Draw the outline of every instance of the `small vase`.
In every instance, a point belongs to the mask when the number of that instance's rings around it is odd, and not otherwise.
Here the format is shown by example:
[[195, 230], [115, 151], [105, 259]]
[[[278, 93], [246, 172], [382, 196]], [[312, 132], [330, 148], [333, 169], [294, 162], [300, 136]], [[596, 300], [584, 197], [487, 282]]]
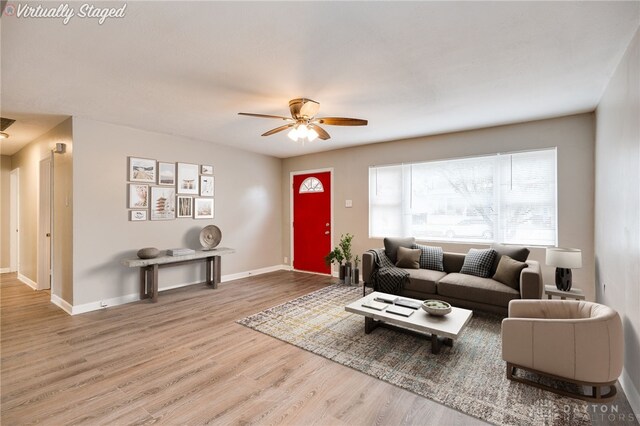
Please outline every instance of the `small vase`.
[[346, 262], [345, 265], [345, 282], [347, 285], [351, 285], [352, 273], [352, 265], [350, 262]]
[[344, 282], [345, 278], [345, 265], [342, 265], [342, 263], [339, 267], [339, 280], [342, 282]]
[[355, 285], [359, 285], [359, 268], [357, 267], [353, 269], [353, 282]]

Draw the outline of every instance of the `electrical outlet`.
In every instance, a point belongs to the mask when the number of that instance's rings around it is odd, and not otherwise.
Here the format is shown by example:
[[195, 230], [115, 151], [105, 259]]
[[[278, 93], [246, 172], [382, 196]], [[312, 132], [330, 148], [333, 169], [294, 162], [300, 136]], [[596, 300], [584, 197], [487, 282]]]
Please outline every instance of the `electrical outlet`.
[[106, 308], [107, 307], [107, 303], [103, 301], [102, 302], [101, 300], [100, 305], [102, 308]]

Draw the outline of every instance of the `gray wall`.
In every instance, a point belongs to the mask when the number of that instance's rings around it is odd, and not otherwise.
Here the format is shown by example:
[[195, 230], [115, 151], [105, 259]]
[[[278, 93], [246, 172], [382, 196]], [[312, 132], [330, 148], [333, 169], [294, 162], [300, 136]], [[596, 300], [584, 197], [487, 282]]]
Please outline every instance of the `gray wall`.
[[598, 301], [610, 306], [619, 312], [623, 320], [625, 343], [625, 370], [622, 380], [627, 396], [634, 407], [635, 412], [640, 414], [640, 297], [640, 71], [640, 36], [637, 32], [607, 87], [596, 112], [596, 180], [595, 219], [596, 287]]
[[[540, 121], [370, 145], [290, 158], [283, 161], [282, 182], [283, 199], [282, 242], [284, 255], [290, 258], [290, 208], [289, 204], [290, 172], [330, 167], [334, 167], [334, 217], [333, 238], [335, 244], [342, 233], [353, 233], [355, 253], [360, 254], [370, 248], [382, 246], [382, 240], [368, 238], [368, 166], [375, 165], [453, 158], [502, 152], [553, 147], [558, 146], [558, 186], [559, 246], [580, 248], [583, 252], [583, 268], [574, 270], [574, 286], [583, 289], [590, 300], [595, 299], [594, 282], [593, 227], [594, 177], [594, 115], [589, 113]], [[532, 248], [531, 258], [540, 261], [543, 267], [546, 283], [553, 283], [554, 268], [544, 266], [545, 248]], [[467, 252], [471, 245], [436, 243], [447, 251]], [[344, 208], [346, 199], [353, 199], [353, 208]]]
[[11, 157], [3, 155], [0, 158], [0, 270], [6, 270], [7, 272], [10, 265], [10, 221], [10, 183], [11, 161]]
[[[223, 231], [222, 246], [236, 248], [236, 254], [225, 256], [222, 261], [222, 275], [233, 274], [281, 264], [281, 160], [203, 141], [156, 133], [74, 117], [73, 187], [74, 231], [73, 253], [74, 283], [73, 306], [138, 293], [138, 270], [120, 265], [121, 259], [134, 257], [139, 248], [153, 246], [162, 249], [181, 247], [199, 248], [198, 235], [201, 228], [209, 224], [215, 224]], [[213, 165], [215, 178], [215, 220], [176, 219], [171, 221], [129, 222], [127, 207], [127, 156], [136, 156], [170, 162], [182, 162]], [[187, 266], [163, 269], [160, 275], [160, 288], [187, 282], [204, 281], [204, 267]]]

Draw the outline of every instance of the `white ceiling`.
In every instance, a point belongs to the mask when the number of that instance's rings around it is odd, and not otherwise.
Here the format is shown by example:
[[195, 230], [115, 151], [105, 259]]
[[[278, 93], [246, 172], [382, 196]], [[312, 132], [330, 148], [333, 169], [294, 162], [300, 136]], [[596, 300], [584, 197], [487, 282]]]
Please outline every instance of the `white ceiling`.
[[[1, 146], [2, 154], [10, 154], [69, 115], [73, 115], [223, 144], [279, 157], [286, 157], [355, 145], [545, 118], [594, 110], [609, 79], [640, 22], [640, 2], [149, 2], [127, 2], [125, 18], [108, 20], [101, 26], [93, 19], [75, 17], [65, 26], [60, 19], [3, 17], [1, 25], [1, 116], [19, 120], [7, 131], [13, 136]], [[237, 116], [237, 111], [288, 115], [288, 99], [305, 96], [321, 103], [320, 115], [368, 118], [368, 127], [325, 127], [333, 138], [302, 145], [290, 141], [284, 132], [266, 138], [258, 135], [280, 125], [281, 121]], [[82, 3], [69, 2], [71, 7], [79, 8]]]

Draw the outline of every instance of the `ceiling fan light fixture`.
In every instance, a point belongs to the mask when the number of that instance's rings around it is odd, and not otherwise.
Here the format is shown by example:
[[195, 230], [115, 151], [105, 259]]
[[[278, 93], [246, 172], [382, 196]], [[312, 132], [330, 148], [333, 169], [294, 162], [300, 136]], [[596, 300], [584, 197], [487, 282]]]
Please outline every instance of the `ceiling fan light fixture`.
[[307, 137], [309, 130], [307, 126], [303, 124], [299, 124], [301, 125], [297, 126], [297, 134], [298, 138], [303, 139], [307, 138]]
[[295, 142], [297, 142], [298, 138], [298, 131], [295, 126], [287, 134], [289, 138]]
[[9, 134], [4, 132], [0, 132], [0, 139], [7, 139], [9, 138]]
[[311, 142], [315, 140], [319, 135], [313, 128], [312, 128], [308, 130], [307, 137], [308, 141]]

